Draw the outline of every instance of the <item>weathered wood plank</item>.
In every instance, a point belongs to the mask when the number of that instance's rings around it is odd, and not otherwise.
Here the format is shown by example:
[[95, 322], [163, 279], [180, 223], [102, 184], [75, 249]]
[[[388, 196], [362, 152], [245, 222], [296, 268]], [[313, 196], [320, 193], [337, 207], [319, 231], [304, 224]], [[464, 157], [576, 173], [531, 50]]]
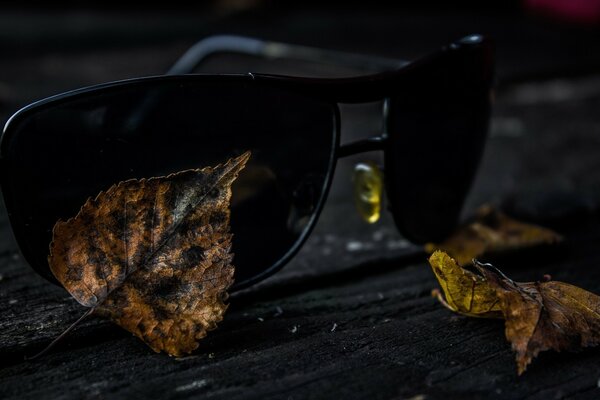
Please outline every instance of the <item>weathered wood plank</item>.
[[[375, 227], [362, 224], [352, 209], [349, 185], [352, 163], [360, 157], [340, 162], [329, 203], [314, 234], [294, 261], [271, 279], [232, 297], [231, 307], [219, 329], [210, 333], [195, 355], [179, 360], [152, 353], [143, 343], [110, 323], [95, 318], [85, 322], [44, 358], [25, 362], [24, 357], [40, 350], [85, 311], [63, 291], [34, 274], [21, 259], [12, 243], [5, 214], [0, 216], [0, 397], [9, 399], [158, 397], [163, 398], [365, 398], [464, 398], [497, 399], [599, 398], [600, 348], [576, 354], [541, 353], [523, 377], [517, 378], [514, 356], [504, 337], [502, 322], [466, 318], [452, 314], [429, 296], [436, 284], [423, 255], [398, 236], [388, 216]], [[544, 222], [560, 230], [568, 238], [566, 245], [543, 257], [538, 253], [514, 254], [496, 261], [515, 280], [534, 280], [546, 273], [600, 294], [600, 216], [600, 123], [597, 112], [600, 105], [600, 79], [593, 76], [560, 82], [567, 97], [553, 98], [553, 82], [516, 84], [499, 93], [490, 140], [468, 209], [488, 201], [503, 203], [519, 216]], [[19, 76], [9, 87], [14, 96], [0, 100], [0, 113], [49, 91], [67, 89], [79, 84], [159, 72], [182, 46], [178, 41], [164, 46], [132, 48], [111, 50], [51, 53], [35, 58], [12, 59], [0, 65], [3, 76]], [[362, 119], [345, 125], [345, 138], [358, 137], [378, 128], [378, 119], [363, 119], [373, 110], [366, 108], [345, 108], [345, 116]], [[513, 55], [508, 69], [504, 63], [500, 69], [515, 71], [522, 60]], [[380, 15], [369, 20], [390, 24], [398, 22]], [[112, 67], [99, 73], [93, 67], [103, 62]], [[518, 56], [527, 52], [527, 45], [513, 50]], [[444, 32], [455, 30], [447, 21]], [[546, 61], [558, 57], [546, 52]], [[249, 31], [259, 30], [248, 22]]]

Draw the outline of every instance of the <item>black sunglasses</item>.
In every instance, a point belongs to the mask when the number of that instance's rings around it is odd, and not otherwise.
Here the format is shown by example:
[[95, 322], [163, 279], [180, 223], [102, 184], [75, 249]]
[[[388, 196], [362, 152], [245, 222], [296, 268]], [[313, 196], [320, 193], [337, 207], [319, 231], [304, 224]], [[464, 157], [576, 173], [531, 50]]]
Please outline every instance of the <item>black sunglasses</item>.
[[[0, 145], [0, 182], [13, 231], [25, 259], [39, 274], [55, 282], [47, 263], [48, 248], [55, 222], [74, 216], [86, 199], [122, 180], [163, 175], [180, 170], [217, 164], [251, 149], [252, 157], [233, 187], [231, 223], [236, 271], [234, 290], [249, 286], [277, 271], [297, 252], [310, 233], [325, 202], [338, 158], [376, 149], [384, 152], [385, 187], [390, 211], [401, 234], [415, 243], [440, 240], [454, 228], [481, 157], [490, 114], [493, 56], [490, 40], [475, 34], [444, 47], [430, 56], [409, 63], [393, 60], [353, 55], [237, 37], [213, 37], [198, 43], [176, 63], [168, 75], [109, 83], [64, 93], [29, 105], [12, 116], [5, 126]], [[190, 74], [205, 57], [218, 52], [235, 52], [261, 56], [330, 60], [389, 71], [352, 78], [327, 79], [257, 74], [208, 75]], [[362, 103], [383, 100], [383, 129], [377, 136], [340, 146], [340, 103]]]

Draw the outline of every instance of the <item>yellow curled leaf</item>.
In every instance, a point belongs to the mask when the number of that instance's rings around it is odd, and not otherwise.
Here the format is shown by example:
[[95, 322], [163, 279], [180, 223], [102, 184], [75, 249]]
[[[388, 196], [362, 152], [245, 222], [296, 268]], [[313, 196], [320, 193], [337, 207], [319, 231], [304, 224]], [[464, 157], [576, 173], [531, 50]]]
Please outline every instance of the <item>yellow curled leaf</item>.
[[502, 318], [502, 313], [495, 290], [491, 287], [483, 277], [465, 269], [458, 265], [456, 261], [446, 253], [442, 251], [436, 251], [429, 257], [429, 262], [444, 294], [445, 300], [439, 291], [432, 292], [442, 304], [451, 310], [461, 314], [474, 317], [497, 318]]

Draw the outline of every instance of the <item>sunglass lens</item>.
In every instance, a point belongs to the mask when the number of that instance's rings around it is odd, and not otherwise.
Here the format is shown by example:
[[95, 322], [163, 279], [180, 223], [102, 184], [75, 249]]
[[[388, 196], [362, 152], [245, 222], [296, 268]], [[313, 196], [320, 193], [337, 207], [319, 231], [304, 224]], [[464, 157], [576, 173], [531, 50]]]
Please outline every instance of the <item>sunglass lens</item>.
[[389, 144], [385, 156], [385, 168], [388, 195], [397, 226], [408, 238], [416, 242], [438, 241], [448, 235], [455, 226], [482, 154], [490, 114], [491, 52], [483, 44], [479, 47], [455, 51], [423, 65], [409, 78], [401, 95], [388, 99], [388, 122]]
[[4, 163], [2, 187], [16, 237], [28, 261], [43, 275], [51, 278], [46, 259], [53, 226], [59, 220], [74, 216], [87, 199], [125, 179], [160, 176], [187, 169], [215, 165], [249, 150], [253, 155], [233, 187], [231, 221], [236, 285], [243, 285], [272, 269], [299, 244], [309, 229], [324, 196], [333, 162], [333, 151], [336, 140], [336, 105], [273, 87], [237, 82], [209, 82], [199, 79], [181, 78], [149, 80], [118, 85], [53, 101], [25, 112], [10, 123], [2, 144]]

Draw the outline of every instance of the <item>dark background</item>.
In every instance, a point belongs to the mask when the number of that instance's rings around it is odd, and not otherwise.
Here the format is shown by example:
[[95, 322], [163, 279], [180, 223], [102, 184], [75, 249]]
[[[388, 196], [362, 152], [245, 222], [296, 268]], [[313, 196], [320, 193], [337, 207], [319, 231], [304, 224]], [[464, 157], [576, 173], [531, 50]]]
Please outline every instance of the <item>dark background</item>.
[[[388, 215], [375, 225], [365, 225], [354, 210], [351, 195], [351, 168], [356, 161], [379, 160], [376, 153], [345, 160], [339, 166], [330, 198], [314, 234], [293, 262], [271, 279], [233, 297], [231, 308], [218, 331], [212, 332], [193, 356], [180, 360], [154, 354], [142, 343], [108, 322], [90, 318], [51, 353], [36, 362], [22, 359], [41, 349], [84, 311], [65, 291], [36, 276], [19, 256], [3, 213], [0, 222], [0, 398], [114, 398], [138, 396], [224, 398], [462, 398], [599, 398], [600, 350], [594, 349], [578, 354], [542, 353], [523, 376], [517, 378], [513, 352], [504, 338], [502, 322], [459, 317], [442, 308], [429, 294], [436, 283], [420, 250], [397, 235]], [[553, 227], [568, 239], [557, 253], [507, 257], [499, 267], [518, 280], [536, 280], [546, 273], [600, 294], [599, 220], [600, 188], [600, 31], [597, 21], [534, 9], [516, 1], [387, 3], [365, 2], [292, 2], [228, 0], [189, 5], [174, 1], [160, 7], [92, 2], [83, 8], [78, 2], [33, 3], [7, 2], [0, 9], [0, 121], [33, 100], [74, 88], [112, 80], [163, 73], [192, 43], [211, 34], [229, 33], [346, 51], [412, 59], [461, 36], [476, 32], [490, 35], [497, 42], [497, 99], [485, 155], [464, 215], [487, 201], [502, 207], [517, 217]], [[379, 127], [375, 114], [380, 105], [343, 106], [343, 116], [353, 122], [344, 125], [343, 140], [369, 135]], [[209, 68], [247, 72], [246, 65], [214, 62]], [[304, 72], [302, 65], [285, 65], [286, 72]]]

